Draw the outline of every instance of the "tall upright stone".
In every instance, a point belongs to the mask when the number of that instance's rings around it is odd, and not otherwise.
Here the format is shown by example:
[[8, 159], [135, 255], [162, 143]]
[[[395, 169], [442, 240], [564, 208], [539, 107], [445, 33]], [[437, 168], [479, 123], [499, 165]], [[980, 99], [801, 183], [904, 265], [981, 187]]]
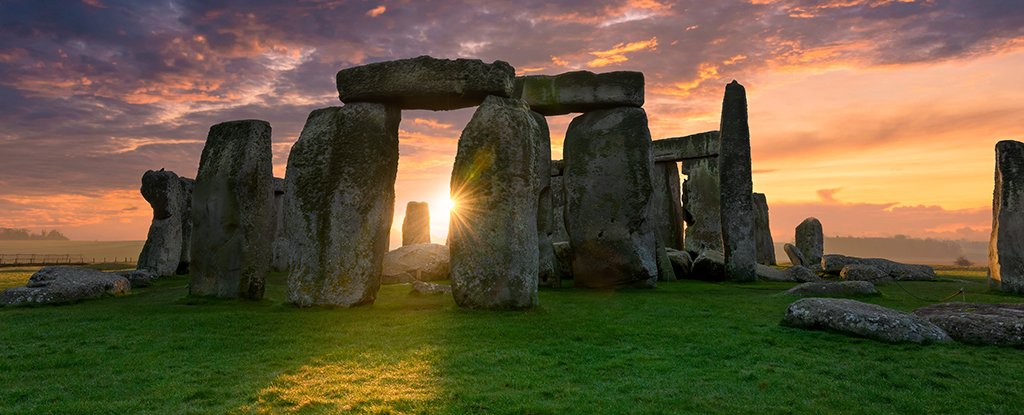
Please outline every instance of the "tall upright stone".
[[754, 236], [754, 218], [750, 145], [750, 138], [747, 113], [747, 103], [743, 86], [734, 81], [727, 85], [723, 102], [721, 124], [721, 143], [719, 159], [721, 182], [721, 218], [726, 277], [736, 281], [756, 281], [756, 248]]
[[753, 201], [755, 212], [754, 222], [755, 226], [755, 233], [757, 256], [757, 263], [764, 265], [777, 265], [774, 244], [770, 229], [769, 218], [769, 210], [767, 200], [765, 194], [761, 193], [753, 193]]
[[279, 178], [274, 178], [274, 209], [275, 217], [272, 235], [273, 234], [271, 267], [273, 271], [280, 272], [287, 271], [289, 266], [289, 251], [287, 239], [285, 235], [285, 208], [284, 204], [286, 191], [286, 184], [285, 179]]
[[286, 233], [291, 253], [287, 290], [287, 301], [300, 306], [326, 305], [348, 307], [373, 303], [380, 286], [384, 256], [387, 252], [394, 208], [394, 188], [398, 164], [398, 130], [401, 114], [397, 107], [372, 103], [354, 103], [339, 107], [332, 107], [315, 110], [309, 116], [297, 142], [292, 147], [286, 171], [285, 217]]
[[160, 276], [170, 276], [175, 274], [181, 257], [182, 239], [182, 223], [184, 211], [183, 196], [180, 178], [173, 172], [162, 169], [158, 171], [148, 170], [142, 178], [141, 194], [153, 209], [153, 217], [146, 241], [138, 259], [137, 268], [151, 271]]
[[530, 111], [539, 129], [538, 154], [537, 153], [535, 172], [538, 183], [537, 221], [538, 249], [538, 280], [540, 285], [554, 287], [561, 287], [561, 282], [557, 270], [555, 254], [553, 245], [554, 219], [551, 179], [552, 166], [551, 153], [550, 132], [545, 117], [539, 113]]
[[1024, 293], [1024, 143], [1008, 140], [996, 143], [992, 230], [989, 248], [989, 277], [990, 285], [1003, 291], [1014, 293]]
[[684, 220], [686, 225], [684, 233], [684, 249], [692, 255], [696, 255], [707, 250], [723, 251], [722, 240], [720, 192], [720, 178], [717, 158], [701, 158], [681, 162], [681, 172], [688, 177], [682, 184], [682, 201]]
[[658, 276], [658, 240], [652, 221], [653, 157], [646, 113], [642, 108], [621, 107], [589, 112], [574, 118], [568, 127], [564, 147], [566, 202], [566, 223], [572, 251], [572, 272], [575, 286], [591, 288], [655, 287]]
[[552, 176], [550, 180], [553, 217], [552, 221], [553, 231], [552, 238], [553, 242], [568, 242], [569, 238], [565, 223], [565, 189], [563, 176], [559, 175], [557, 176]]
[[654, 166], [654, 191], [652, 197], [654, 226], [657, 231], [660, 242], [664, 247], [676, 250], [682, 250], [684, 243], [683, 209], [681, 202], [681, 187], [678, 164], [674, 162], [656, 162]]
[[805, 265], [815, 265], [820, 264], [823, 254], [823, 229], [820, 221], [816, 218], [811, 217], [804, 220], [796, 227], [795, 238], [796, 246], [803, 255], [805, 261]]
[[405, 216], [402, 226], [402, 245], [404, 246], [431, 242], [430, 235], [430, 221], [429, 204], [426, 202], [411, 201], [407, 203]]
[[270, 123], [258, 120], [243, 120], [221, 123], [211, 127], [201, 158], [193, 192], [190, 295], [259, 299], [264, 295], [265, 280], [270, 264], [271, 229], [273, 218], [273, 185]]
[[188, 274], [190, 272], [191, 250], [192, 219], [191, 215], [192, 205], [192, 196], [194, 188], [194, 179], [179, 177], [180, 184], [182, 193], [181, 194], [183, 209], [181, 217], [181, 251], [178, 265], [175, 274], [180, 275]]
[[462, 133], [451, 178], [451, 197], [459, 203], [451, 213], [449, 242], [450, 248], [450, 274], [454, 299], [460, 307], [496, 309], [534, 307], [538, 301], [537, 293], [539, 264], [538, 251], [538, 159], [543, 139], [542, 128], [522, 100], [488, 96], [476, 111]]

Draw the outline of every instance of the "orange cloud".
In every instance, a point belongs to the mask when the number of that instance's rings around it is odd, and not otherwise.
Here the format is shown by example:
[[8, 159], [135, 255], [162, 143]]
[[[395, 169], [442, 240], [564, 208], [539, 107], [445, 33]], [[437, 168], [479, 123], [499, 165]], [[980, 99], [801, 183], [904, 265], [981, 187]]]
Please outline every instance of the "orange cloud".
[[656, 36], [648, 40], [617, 44], [612, 48], [607, 50], [590, 52], [589, 54], [598, 57], [586, 63], [588, 67], [602, 67], [617, 63], [628, 61], [626, 54], [645, 50], [656, 50], [658, 43]]
[[372, 17], [377, 17], [381, 15], [387, 11], [386, 6], [382, 5], [380, 5], [368, 11], [367, 11], [366, 15]]

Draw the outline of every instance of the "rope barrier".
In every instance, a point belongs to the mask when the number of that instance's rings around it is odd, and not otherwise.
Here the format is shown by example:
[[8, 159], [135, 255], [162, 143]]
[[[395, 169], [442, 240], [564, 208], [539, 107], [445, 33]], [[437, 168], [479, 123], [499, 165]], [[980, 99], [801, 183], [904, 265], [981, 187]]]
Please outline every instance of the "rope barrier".
[[893, 282], [900, 288], [908, 295], [913, 298], [922, 301], [932, 303], [939, 303], [948, 301], [954, 298], [958, 295], [962, 295], [962, 301], [966, 303], [966, 292], [964, 287], [962, 287], [957, 291], [950, 295], [942, 299], [938, 300], [933, 300], [920, 297], [912, 293], [900, 284], [899, 280], [894, 279]]

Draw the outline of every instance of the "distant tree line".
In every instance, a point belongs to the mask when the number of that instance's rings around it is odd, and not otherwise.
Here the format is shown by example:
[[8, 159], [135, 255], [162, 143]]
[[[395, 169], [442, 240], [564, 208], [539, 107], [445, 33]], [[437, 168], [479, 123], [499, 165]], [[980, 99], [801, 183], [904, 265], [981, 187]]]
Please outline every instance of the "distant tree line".
[[68, 240], [70, 239], [57, 230], [42, 230], [37, 234], [31, 233], [28, 229], [12, 228], [0, 228], [0, 240]]
[[964, 248], [959, 241], [946, 240], [913, 238], [903, 235], [897, 235], [893, 237], [853, 237], [845, 236], [825, 237], [824, 243], [826, 253], [839, 253], [852, 256], [913, 259], [922, 260], [942, 260], [946, 262], [962, 257], [965, 253]]

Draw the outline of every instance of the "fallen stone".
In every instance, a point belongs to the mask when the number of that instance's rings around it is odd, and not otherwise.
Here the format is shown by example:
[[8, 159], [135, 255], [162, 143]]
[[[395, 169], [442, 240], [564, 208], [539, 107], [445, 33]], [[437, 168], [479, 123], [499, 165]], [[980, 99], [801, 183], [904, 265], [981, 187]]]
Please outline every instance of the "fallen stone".
[[803, 254], [798, 247], [792, 244], [786, 243], [784, 246], [784, 251], [787, 255], [791, 264], [795, 266], [805, 266], [814, 264], [806, 260]]
[[823, 280], [813, 270], [806, 267], [797, 265], [798, 266], [792, 266], [786, 270], [791, 280], [798, 282], [817, 282]]
[[179, 177], [182, 193], [181, 200], [183, 207], [181, 218], [182, 231], [181, 232], [181, 254], [175, 274], [180, 275], [188, 274], [190, 269], [191, 255], [192, 221], [192, 196], [194, 188], [194, 180], [189, 178]]
[[130, 283], [131, 288], [140, 288], [149, 286], [156, 280], [160, 278], [160, 276], [151, 270], [132, 270], [130, 271], [125, 271], [117, 273], [119, 275], [127, 279]]
[[1024, 346], [1024, 304], [990, 304], [954, 302], [928, 306], [915, 310], [914, 313], [943, 329], [953, 339], [966, 344], [1007, 346], [1020, 347]]
[[886, 308], [880, 306], [847, 299], [815, 298], [805, 298], [792, 303], [787, 309], [782, 324], [791, 327], [814, 330], [829, 330], [848, 335], [863, 337], [879, 341], [893, 343], [908, 342], [921, 344], [950, 342], [950, 338], [941, 328], [916, 315]]
[[83, 268], [60, 266], [52, 266], [42, 268], [31, 276], [26, 286], [11, 288], [0, 292], [0, 305], [13, 306], [32, 304], [53, 304], [74, 302], [82, 300], [99, 298], [105, 295], [120, 295], [128, 293], [131, 288], [131, 282], [121, 275]]
[[442, 284], [427, 282], [417, 281], [413, 280], [412, 285], [411, 294], [426, 295], [439, 295], [452, 293], [452, 286], [447, 284]]
[[807, 218], [796, 227], [796, 246], [800, 251], [805, 259], [805, 264], [813, 264], [820, 263], [823, 252], [823, 233], [822, 226], [819, 220], [815, 218]]
[[298, 139], [291, 149], [286, 172], [286, 237], [289, 242], [291, 262], [287, 285], [287, 301], [300, 306], [320, 305], [348, 307], [374, 303], [380, 285], [384, 258], [387, 252], [394, 208], [394, 186], [398, 165], [398, 131], [400, 112], [396, 107], [369, 103], [360, 103], [314, 110], [309, 116]]
[[411, 201], [407, 203], [405, 216], [402, 226], [402, 246], [421, 244], [427, 244], [431, 243], [430, 234], [430, 219], [429, 206], [427, 202], [421, 202]]
[[776, 260], [774, 242], [770, 230], [768, 204], [765, 195], [761, 193], [753, 193], [753, 203], [755, 215], [754, 220], [755, 233], [756, 256], [757, 263], [764, 265], [776, 265]]
[[722, 281], [726, 279], [724, 257], [722, 253], [714, 250], [705, 250], [694, 259], [691, 271], [689, 275], [692, 279], [711, 281]]
[[926, 265], [903, 264], [885, 259], [875, 258], [860, 258], [834, 254], [823, 255], [821, 263], [824, 272], [834, 275], [839, 275], [844, 267], [851, 265], [867, 265], [875, 267], [885, 272], [891, 277], [899, 281], [932, 281], [937, 280], [937, 276], [932, 268]]
[[414, 281], [433, 281], [449, 279], [449, 249], [446, 245], [434, 244], [417, 244], [415, 245], [407, 245], [391, 251], [384, 255], [383, 262], [383, 270], [381, 280], [383, 284], [406, 283]]
[[683, 161], [681, 170], [687, 177], [682, 186], [682, 203], [686, 225], [684, 233], [684, 249], [692, 255], [696, 255], [706, 250], [714, 250], [719, 251], [723, 250], [722, 242], [720, 204], [720, 180], [717, 160], [713, 158], [700, 159]]
[[414, 58], [374, 63], [343, 69], [337, 73], [336, 80], [340, 100], [346, 104], [360, 102], [384, 103], [404, 109], [450, 110], [480, 105], [487, 96], [510, 97], [513, 91], [515, 71], [507, 62], [497, 61], [488, 65], [480, 60], [462, 59], [452, 60], [421, 56]]
[[664, 247], [677, 250], [684, 250], [684, 232], [683, 211], [681, 203], [681, 186], [678, 166], [676, 162], [654, 163], [654, 192], [652, 196], [652, 218], [660, 242]]
[[883, 271], [873, 266], [857, 264], [852, 264], [844, 267], [840, 272], [840, 276], [843, 280], [850, 281], [866, 281], [875, 284], [885, 284], [893, 281], [893, 278]]
[[459, 142], [451, 180], [452, 198], [459, 201], [451, 219], [449, 242], [451, 257], [450, 271], [454, 298], [459, 307], [493, 309], [528, 308], [538, 304], [538, 187], [537, 157], [541, 157], [542, 128], [522, 100], [488, 96], [477, 110], [463, 131]]
[[997, 143], [995, 147], [995, 170], [992, 229], [989, 247], [989, 281], [991, 286], [1006, 292], [1024, 294], [1024, 242], [1024, 204], [1024, 143], [1010, 140], [1005, 140]]
[[181, 182], [178, 176], [173, 172], [162, 169], [158, 171], [149, 170], [142, 176], [142, 185], [140, 190], [144, 199], [149, 203], [153, 210], [153, 218], [147, 235], [147, 239], [139, 256], [137, 269], [150, 270], [161, 276], [170, 276], [175, 274], [181, 260], [182, 238], [182, 222], [185, 212]]
[[643, 108], [621, 107], [589, 112], [573, 119], [568, 128], [564, 144], [566, 207], [565, 218], [573, 254], [573, 270], [574, 286], [589, 288], [655, 287], [659, 273], [657, 263], [657, 235], [649, 218], [652, 200], [653, 182], [653, 163], [647, 118]]
[[193, 192], [191, 262], [189, 291], [191, 295], [236, 298], [259, 299], [263, 297], [271, 256], [273, 209], [273, 192], [271, 128], [268, 122], [256, 120], [244, 120], [221, 123], [211, 127], [201, 158]]
[[783, 269], [776, 268], [772, 266], [757, 264], [757, 275], [760, 280], [783, 282], [816, 282], [821, 281], [820, 277], [808, 268], [801, 266], [795, 266]]
[[785, 293], [790, 295], [811, 296], [833, 296], [837, 297], [850, 296], [854, 296], [875, 295], [879, 294], [872, 283], [865, 281], [844, 281], [838, 282], [823, 281], [819, 282], [805, 282], [790, 289]]
[[547, 116], [581, 113], [618, 107], [642, 107], [644, 102], [644, 76], [642, 72], [620, 71], [597, 74], [587, 71], [576, 71], [555, 75], [533, 75], [516, 77], [514, 91], [512, 96], [524, 100], [532, 110]]
[[688, 252], [670, 249], [666, 249], [667, 255], [672, 265], [676, 279], [686, 279], [690, 277], [693, 264], [693, 259]]
[[756, 245], [754, 237], [754, 215], [750, 145], [750, 138], [747, 115], [747, 104], [744, 87], [733, 80], [726, 88], [721, 117], [721, 146], [718, 160], [721, 179], [721, 219], [726, 275], [729, 279], [737, 281], [753, 281], [757, 280], [756, 269]]
[[655, 162], [673, 162], [705, 158], [714, 158], [718, 157], [720, 149], [720, 135], [718, 131], [707, 131], [709, 132], [700, 133], [682, 137], [677, 137], [660, 139], [652, 141], [652, 146]]

